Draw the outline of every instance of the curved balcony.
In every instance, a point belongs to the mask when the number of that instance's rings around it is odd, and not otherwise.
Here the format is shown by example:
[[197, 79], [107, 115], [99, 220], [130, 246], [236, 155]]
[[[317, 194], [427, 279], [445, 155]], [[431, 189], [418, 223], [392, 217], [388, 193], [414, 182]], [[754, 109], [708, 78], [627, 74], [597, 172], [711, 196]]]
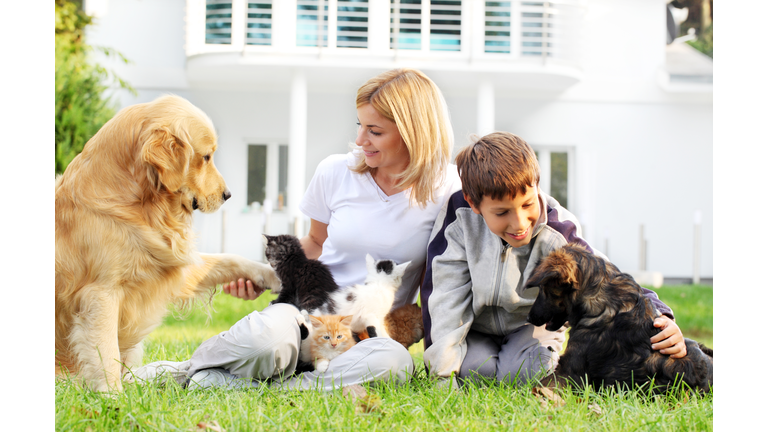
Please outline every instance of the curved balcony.
[[189, 81], [244, 83], [255, 80], [280, 81], [295, 66], [305, 67], [329, 80], [349, 78], [349, 71], [391, 68], [405, 64], [458, 79], [467, 71], [484, 73], [499, 80], [514, 80], [521, 87], [545, 87], [551, 89], [564, 89], [581, 80], [580, 44], [584, 6], [580, 0], [529, 1], [432, 0], [188, 0], [186, 38], [187, 70]]

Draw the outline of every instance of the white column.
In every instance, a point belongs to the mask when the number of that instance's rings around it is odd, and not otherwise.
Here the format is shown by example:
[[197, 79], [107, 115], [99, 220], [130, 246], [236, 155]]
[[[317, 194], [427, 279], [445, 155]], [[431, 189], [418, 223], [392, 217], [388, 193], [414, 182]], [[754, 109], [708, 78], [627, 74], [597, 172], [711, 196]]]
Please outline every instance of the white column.
[[281, 0], [272, 2], [272, 44], [276, 49], [287, 50], [293, 50], [296, 45], [297, 5], [296, 0]]
[[478, 88], [477, 109], [477, 134], [483, 136], [494, 131], [495, 129], [495, 106], [494, 87], [492, 82], [486, 80], [481, 82]]
[[430, 21], [431, 13], [430, 4], [431, 6], [430, 0], [422, 0], [421, 9], [421, 38], [421, 47], [422, 51], [427, 52], [430, 50]]
[[297, 221], [295, 225], [299, 233], [303, 233], [303, 218], [298, 208], [305, 189], [306, 152], [307, 142], [307, 83], [303, 70], [297, 69], [294, 73], [292, 81], [290, 98], [290, 125], [288, 159], [288, 181], [287, 188], [288, 192], [287, 203], [289, 221]]
[[186, 22], [185, 29], [186, 33], [185, 48], [187, 57], [203, 52], [205, 43], [205, 0], [187, 0], [186, 7]]
[[484, 14], [478, 15], [474, 13], [477, 9], [476, 4], [484, 5], [484, 1], [468, 2], [465, 1], [461, 3], [461, 22], [460, 26], [461, 36], [460, 49], [467, 57], [471, 56], [473, 49], [472, 45], [473, 41], [473, 29], [477, 27], [475, 24]]
[[522, 14], [521, 9], [522, 5], [520, 0], [513, 0], [511, 4], [510, 31], [510, 55], [513, 59], [521, 57], [521, 51], [522, 45], [521, 41], [522, 33], [522, 25], [521, 20]]
[[337, 21], [338, 11], [338, 5], [337, 0], [328, 0], [328, 48], [336, 48], [337, 44], [337, 33], [338, 25]]
[[368, 48], [371, 53], [383, 54], [387, 52], [389, 48], [390, 5], [389, 0], [369, 0], [368, 7]]
[[246, 4], [245, 0], [232, 0], [231, 45], [233, 49], [242, 50], [245, 45], [246, 11], [247, 4]]
[[267, 154], [265, 200], [271, 202], [272, 208], [277, 208], [277, 202], [279, 182], [279, 144], [275, 142], [267, 143]]
[[468, 33], [462, 35], [467, 45], [471, 47], [470, 51], [472, 59], [473, 58], [481, 57], [484, 53], [485, 33], [485, 2], [481, 1], [471, 2], [471, 9], [468, 4], [466, 8], [471, 14], [467, 17], [470, 24]]

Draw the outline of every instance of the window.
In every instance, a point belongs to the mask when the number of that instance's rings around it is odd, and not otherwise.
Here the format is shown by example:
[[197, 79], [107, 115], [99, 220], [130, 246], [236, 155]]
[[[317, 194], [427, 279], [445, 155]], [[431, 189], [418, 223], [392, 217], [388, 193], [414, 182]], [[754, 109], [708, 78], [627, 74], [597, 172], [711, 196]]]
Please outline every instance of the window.
[[337, 47], [346, 48], [367, 48], [368, 42], [368, 0], [338, 0], [337, 5]]
[[231, 1], [213, 0], [206, 0], [206, 20], [205, 43], [210, 44], [231, 44], [232, 12], [232, 5]]
[[432, 0], [430, 6], [430, 50], [435, 51], [461, 51], [461, 0]]
[[511, 43], [511, 1], [485, 1], [485, 47], [484, 51], [488, 53], [510, 53]]
[[288, 146], [274, 143], [268, 144], [256, 144], [248, 145], [247, 205], [256, 202], [263, 204], [268, 198], [271, 202], [274, 209], [281, 210], [287, 203], [288, 155]]
[[297, 46], [324, 47], [328, 46], [328, 0], [297, 0]]
[[524, 56], [551, 56], [552, 40], [553, 36], [552, 29], [556, 17], [552, 13], [555, 9], [555, 5], [546, 4], [543, 2], [522, 2], [521, 24], [522, 28], [521, 38], [522, 44], [522, 49], [521, 54]]
[[553, 197], [564, 207], [569, 208], [569, 187], [572, 188], [572, 184], [573, 174], [569, 168], [572, 166], [573, 150], [569, 148], [558, 147], [548, 148], [537, 147], [536, 154], [540, 167], [541, 173], [540, 186], [543, 192]]
[[568, 152], [551, 152], [550, 155], [551, 160], [550, 185], [550, 195], [554, 197], [564, 207], [568, 208]]
[[395, 49], [410, 49], [421, 50], [421, 35], [422, 21], [421, 14], [422, 0], [390, 0], [391, 5], [390, 12], [390, 48]]
[[262, 1], [247, 2], [246, 33], [245, 41], [247, 45], [271, 45], [272, 25], [272, 0], [260, 0]]

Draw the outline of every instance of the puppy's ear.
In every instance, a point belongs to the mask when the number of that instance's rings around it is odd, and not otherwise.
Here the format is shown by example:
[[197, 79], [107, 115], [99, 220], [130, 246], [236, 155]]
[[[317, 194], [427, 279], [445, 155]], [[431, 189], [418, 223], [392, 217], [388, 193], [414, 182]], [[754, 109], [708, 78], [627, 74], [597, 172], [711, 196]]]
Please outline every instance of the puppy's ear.
[[551, 278], [557, 277], [557, 274], [552, 272], [548, 267], [546, 262], [544, 260], [536, 267], [533, 273], [526, 283], [526, 287], [531, 287], [542, 286], [545, 282], [549, 282]]
[[568, 284], [577, 290], [579, 283], [579, 268], [577, 263], [573, 256], [564, 252], [557, 264], [564, 284]]
[[576, 263], [570, 255], [561, 250], [556, 250], [551, 253], [540, 262], [529, 279], [526, 285], [527, 287], [540, 286], [545, 283], [558, 286], [569, 285], [576, 287], [578, 280], [578, 268]]
[[143, 161], [149, 165], [157, 171], [159, 180], [169, 191], [176, 192], [183, 186], [193, 152], [191, 145], [176, 136], [166, 127], [159, 127], [152, 131], [144, 142], [141, 153]]

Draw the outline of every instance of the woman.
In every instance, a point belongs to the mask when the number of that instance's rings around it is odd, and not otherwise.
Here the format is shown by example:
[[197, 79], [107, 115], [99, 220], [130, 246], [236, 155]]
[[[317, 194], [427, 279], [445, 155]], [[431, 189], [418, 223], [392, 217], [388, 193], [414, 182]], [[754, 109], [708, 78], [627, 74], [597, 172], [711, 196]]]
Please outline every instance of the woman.
[[[358, 91], [356, 101], [359, 127], [354, 150], [346, 155], [332, 155], [320, 163], [300, 205], [301, 211], [311, 218], [309, 234], [300, 240], [308, 257], [318, 259], [328, 265], [337, 284], [342, 287], [364, 282], [366, 276], [365, 255], [370, 254], [377, 259], [388, 258], [400, 263], [410, 261], [392, 308], [415, 302], [425, 264], [428, 239], [438, 212], [451, 193], [461, 188], [455, 166], [448, 163], [453, 145], [453, 133], [443, 96], [433, 82], [421, 72], [413, 69], [396, 69], [381, 74], [367, 81]], [[202, 343], [187, 363], [160, 362], [145, 366], [143, 370], [178, 372], [180, 376], [191, 376], [191, 382], [201, 387], [244, 385], [235, 378], [273, 379], [293, 374], [300, 344], [295, 306], [276, 304], [248, 315], [225, 332]], [[324, 375], [309, 372], [285, 380], [277, 379], [274, 384], [290, 388], [321, 388], [327, 390], [368, 381], [394, 379], [405, 381], [413, 369], [412, 359], [406, 349], [391, 339], [373, 338], [364, 340], [333, 360]], [[239, 298], [254, 299], [264, 291], [241, 279], [224, 287], [224, 291]]]

